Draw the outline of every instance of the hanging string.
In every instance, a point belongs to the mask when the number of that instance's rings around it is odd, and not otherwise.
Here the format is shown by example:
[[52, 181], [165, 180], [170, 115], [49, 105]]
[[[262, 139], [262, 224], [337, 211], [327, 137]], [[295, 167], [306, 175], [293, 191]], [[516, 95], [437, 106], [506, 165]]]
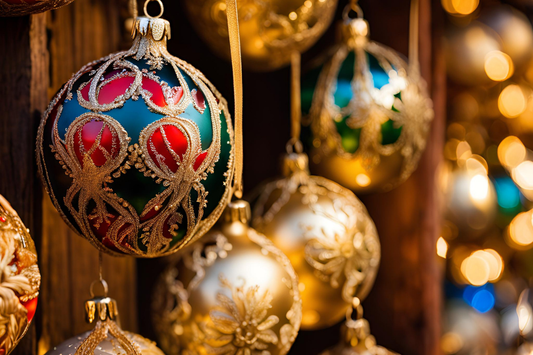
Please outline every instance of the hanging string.
[[134, 20], [138, 17], [137, 0], [130, 0], [130, 12]]
[[101, 251], [99, 251], [99, 280], [102, 281], [103, 281], [103, 252]]
[[409, 34], [409, 62], [411, 68], [418, 71], [419, 67], [419, 10], [420, 4], [419, 0], [411, 0]]
[[237, 6], [237, 0], [226, 0], [226, 9], [228, 24], [228, 28], [233, 74], [234, 95], [235, 139], [235, 166], [234, 189], [234, 195], [238, 198], [242, 198], [242, 194], [243, 188], [242, 184], [243, 164], [243, 94], [242, 69], [240, 39]]
[[297, 51], [293, 51], [291, 54], [291, 137], [288, 148], [289, 152], [292, 152], [293, 148], [297, 153], [302, 153], [303, 149], [300, 139], [301, 127], [301, 89], [300, 85], [301, 71], [301, 54]]

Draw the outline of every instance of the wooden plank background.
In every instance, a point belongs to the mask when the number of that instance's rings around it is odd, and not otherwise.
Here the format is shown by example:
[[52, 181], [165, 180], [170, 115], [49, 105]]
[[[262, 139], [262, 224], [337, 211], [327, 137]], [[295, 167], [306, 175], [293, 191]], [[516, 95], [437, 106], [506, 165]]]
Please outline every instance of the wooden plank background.
[[[43, 282], [37, 320], [15, 354], [43, 354], [46, 349], [88, 328], [83, 319], [83, 302], [88, 297], [89, 283], [97, 277], [98, 252], [64, 224], [46, 196], [42, 198], [41, 185], [36, 176], [34, 145], [39, 116], [51, 97], [70, 76], [86, 63], [128, 45], [129, 41], [124, 35], [124, 22], [127, 12], [126, 0], [77, 0], [67, 7], [42, 15], [0, 20], [0, 111], [0, 192], [9, 199], [32, 231], [39, 249]], [[435, 179], [443, 145], [445, 112], [445, 72], [439, 42], [442, 26], [442, 12], [439, 0], [421, 0], [421, 59], [422, 71], [431, 91], [437, 113], [427, 149], [417, 172], [404, 184], [390, 193], [362, 197], [376, 223], [382, 243], [382, 264], [375, 287], [364, 304], [366, 316], [379, 343], [405, 355], [439, 355], [442, 271], [435, 256], [435, 243], [439, 233], [440, 215]], [[289, 137], [290, 71], [286, 68], [272, 73], [244, 72], [245, 102], [245, 188], [250, 190], [263, 180], [277, 175], [280, 156]], [[118, 300], [123, 327], [155, 339], [149, 311], [150, 295], [154, 277], [164, 265], [164, 260], [140, 260], [104, 257], [104, 276], [110, 284], [111, 295]], [[214, 56], [192, 29], [180, 1], [167, 0], [165, 18], [171, 21], [173, 37], [169, 44], [170, 52], [188, 61], [204, 72], [232, 104], [231, 68], [228, 62]], [[409, 0], [360, 0], [370, 26], [372, 38], [407, 54]], [[338, 340], [338, 326], [318, 332], [301, 332], [290, 354], [315, 355]], [[330, 46], [335, 36], [334, 25], [311, 51], [303, 56], [303, 65]], [[346, 1], [340, 0], [337, 20]]]

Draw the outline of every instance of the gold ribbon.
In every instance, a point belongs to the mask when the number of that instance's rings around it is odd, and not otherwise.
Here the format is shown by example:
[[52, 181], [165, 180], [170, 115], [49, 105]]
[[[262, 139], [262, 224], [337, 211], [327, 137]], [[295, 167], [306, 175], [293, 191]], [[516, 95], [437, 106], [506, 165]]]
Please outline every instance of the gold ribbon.
[[419, 14], [420, 0], [411, 0], [410, 14], [409, 35], [409, 61], [411, 70], [419, 71], [419, 52], [418, 54], [419, 46]]
[[132, 15], [133, 20], [135, 21], [135, 20], [138, 16], [137, 1], [138, 0], [130, 0], [130, 12]]
[[301, 89], [300, 85], [301, 67], [301, 54], [297, 51], [293, 51], [291, 55], [291, 139], [288, 148], [291, 152], [293, 148], [298, 154], [303, 151], [302, 145], [300, 141], [301, 125]]
[[242, 71], [241, 50], [238, 17], [237, 0], [226, 0], [226, 9], [232, 66], [233, 71], [235, 123], [235, 166], [234, 189], [234, 195], [238, 198], [242, 198], [243, 184], [242, 185], [243, 163], [243, 94]]

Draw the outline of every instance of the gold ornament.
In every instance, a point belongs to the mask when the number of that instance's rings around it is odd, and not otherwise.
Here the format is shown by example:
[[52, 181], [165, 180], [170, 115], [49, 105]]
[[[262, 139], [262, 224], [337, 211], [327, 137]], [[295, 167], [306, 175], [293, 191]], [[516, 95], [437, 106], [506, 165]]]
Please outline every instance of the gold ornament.
[[309, 175], [306, 155], [293, 153], [286, 155], [284, 169], [285, 177], [266, 184], [258, 188], [259, 194], [254, 199], [253, 208], [254, 212], [253, 225], [259, 232], [263, 233], [288, 256], [299, 277], [303, 308], [302, 329], [324, 328], [341, 320], [355, 295], [364, 300], [373, 285], [380, 261], [380, 244], [375, 226], [364, 206], [352, 192], [325, 178]]
[[162, 347], [168, 355], [184, 354], [271, 355], [282, 355], [287, 353], [295, 339], [301, 323], [301, 302], [296, 274], [287, 257], [265, 237], [248, 226], [250, 208], [247, 202], [240, 200], [229, 204], [221, 222], [197, 242], [180, 252], [162, 275], [154, 291], [152, 304], [154, 324]]
[[85, 305], [86, 315], [87, 322], [91, 324], [96, 322], [94, 330], [72, 338], [55, 347], [46, 354], [49, 355], [120, 355], [124, 354], [131, 355], [164, 355], [164, 353], [157, 347], [155, 343], [136, 334], [123, 331], [118, 324], [118, 311], [116, 301], [107, 296], [107, 283], [103, 280], [99, 280], [104, 289], [104, 296], [95, 296], [93, 292], [93, 288], [97, 282], [93, 282], [91, 286], [91, 293], [92, 299], [88, 300]]
[[0, 0], [0, 17], [6, 17], [23, 16], [27, 15], [40, 13], [51, 10], [57, 9], [70, 3], [75, 0]]
[[[311, 170], [359, 193], [364, 192], [390, 190], [408, 178], [416, 168], [425, 146], [430, 124], [434, 115], [431, 102], [426, 89], [426, 84], [419, 73], [416, 48], [411, 48], [411, 66], [395, 51], [369, 39], [369, 24], [362, 18], [351, 19], [348, 15], [350, 7], [345, 10], [342, 26], [342, 41], [337, 46], [331, 58], [325, 63], [318, 79], [309, 116], [313, 136], [311, 152]], [[412, 33], [411, 44], [416, 43], [416, 26]], [[353, 3], [352, 8], [361, 16], [361, 9]], [[411, 15], [412, 22], [419, 17]]]
[[[453, 171], [445, 173], [446, 177], [444, 181], [445, 201], [445, 218], [447, 222], [452, 223], [457, 234], [456, 236], [465, 240], [475, 238], [481, 236], [494, 222], [497, 210], [497, 198], [495, 189], [492, 181], [488, 178], [486, 170], [481, 169], [473, 170], [469, 170], [466, 166], [462, 166]], [[474, 157], [469, 159], [478, 161]]]
[[[263, 71], [274, 70], [288, 64], [293, 51], [304, 52], [315, 43], [330, 25], [337, 5], [337, 0], [239, 0], [238, 5], [243, 64], [253, 70]], [[229, 58], [228, 29], [225, 11], [226, 7], [225, 0], [187, 0], [185, 4], [193, 25], [201, 36], [215, 52]]]
[[395, 353], [377, 345], [374, 336], [371, 335], [368, 321], [366, 319], [362, 318], [363, 312], [358, 299], [354, 299], [357, 311], [357, 319], [352, 319], [352, 309], [348, 310], [345, 323], [342, 329], [342, 340], [336, 345], [321, 353], [321, 355], [399, 355]]
[[39, 292], [41, 277], [37, 263], [37, 256], [35, 246], [28, 229], [24, 225], [16, 212], [5, 198], [0, 195], [0, 354], [9, 354], [17, 345], [27, 331], [35, 313]]

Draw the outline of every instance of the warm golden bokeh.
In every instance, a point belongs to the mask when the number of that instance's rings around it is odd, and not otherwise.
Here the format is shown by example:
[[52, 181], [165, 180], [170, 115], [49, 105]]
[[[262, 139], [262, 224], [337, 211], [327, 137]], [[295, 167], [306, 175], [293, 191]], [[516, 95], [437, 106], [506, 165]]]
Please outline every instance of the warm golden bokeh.
[[521, 114], [526, 110], [527, 99], [520, 85], [512, 84], [503, 89], [498, 99], [498, 107], [500, 111], [505, 117], [509, 118], [513, 118], [517, 117]]
[[500, 143], [498, 147], [498, 158], [500, 162], [504, 167], [509, 168], [514, 168], [524, 161], [526, 157], [527, 151], [525, 147], [520, 139], [514, 136], [509, 136]]
[[443, 237], [439, 237], [436, 246], [437, 255], [442, 258], [446, 259], [447, 255], [448, 248], [448, 244], [444, 238]]
[[529, 248], [533, 246], [533, 210], [529, 210], [531, 211], [520, 213], [514, 218], [509, 226], [508, 234], [512, 242], [515, 243], [518, 248], [521, 249], [525, 247]]
[[485, 61], [485, 71], [487, 75], [491, 80], [498, 81], [502, 81], [506, 80], [512, 76], [514, 72], [514, 66], [512, 60], [510, 56], [500, 51], [492, 51], [487, 54]]

